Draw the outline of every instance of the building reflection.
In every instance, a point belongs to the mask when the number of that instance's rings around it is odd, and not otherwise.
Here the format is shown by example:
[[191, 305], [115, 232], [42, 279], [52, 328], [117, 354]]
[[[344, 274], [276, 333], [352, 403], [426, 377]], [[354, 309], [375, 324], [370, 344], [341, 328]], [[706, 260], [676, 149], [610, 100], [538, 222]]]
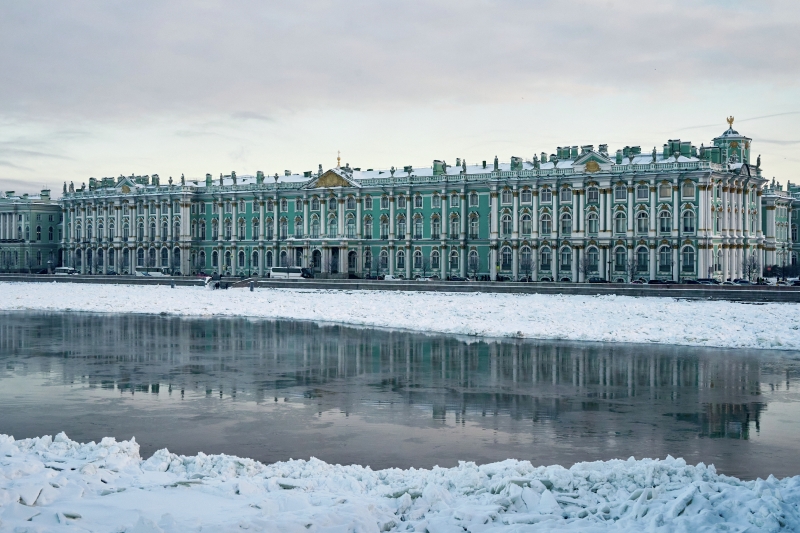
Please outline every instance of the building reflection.
[[[10, 372], [44, 372], [63, 383], [76, 383], [127, 394], [201, 394], [266, 402], [288, 396], [349, 410], [357, 403], [395, 401], [429, 411], [434, 420], [503, 417], [539, 424], [593, 416], [598, 412], [620, 414], [627, 418], [662, 416], [689, 427], [694, 435], [713, 438], [748, 439], [752, 431], [760, 431], [760, 416], [765, 407], [761, 387], [789, 386], [790, 375], [760, 356], [734, 351], [667, 346], [616, 345], [519, 340], [500, 342], [298, 322], [233, 319], [191, 319], [145, 316], [104, 316], [73, 314], [6, 315], [0, 323], [0, 353], [5, 360], [0, 380]], [[602, 431], [623, 431], [605, 416]], [[342, 384], [359, 393], [331, 395]], [[558, 431], [570, 431], [569, 424], [560, 424]]]

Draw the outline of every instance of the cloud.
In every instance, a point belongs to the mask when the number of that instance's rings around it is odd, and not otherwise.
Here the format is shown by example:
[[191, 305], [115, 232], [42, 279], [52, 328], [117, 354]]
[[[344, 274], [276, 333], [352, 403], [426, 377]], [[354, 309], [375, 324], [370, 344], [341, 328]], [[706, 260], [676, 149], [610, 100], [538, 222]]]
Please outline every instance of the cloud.
[[767, 0], [756, 3], [677, 0], [637, 3], [591, 0], [495, 1], [485, 0], [381, 2], [359, 0], [287, 2], [252, 0], [99, 3], [87, 1], [55, 2], [32, 0], [0, 4], [0, 67], [5, 76], [0, 88], [0, 115], [34, 117], [43, 115], [111, 120], [164, 113], [193, 114], [211, 111], [241, 119], [269, 121], [281, 113], [336, 107], [360, 110], [393, 106], [533, 100], [544, 102], [558, 95], [585, 95], [652, 90], [654, 101], [677, 101], [708, 85], [744, 84], [797, 85], [800, 13], [794, 0]]

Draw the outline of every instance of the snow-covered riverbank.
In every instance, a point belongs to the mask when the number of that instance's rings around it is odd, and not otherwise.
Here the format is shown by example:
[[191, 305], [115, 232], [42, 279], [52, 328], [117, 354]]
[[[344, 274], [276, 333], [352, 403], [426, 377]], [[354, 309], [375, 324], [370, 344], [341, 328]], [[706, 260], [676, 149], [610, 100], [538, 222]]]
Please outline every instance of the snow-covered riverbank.
[[108, 313], [161, 313], [184, 316], [240, 316], [321, 321], [363, 326], [386, 327], [447, 334], [615, 342], [635, 342], [727, 347], [783, 349], [800, 350], [800, 306], [796, 304], [772, 303], [755, 305], [724, 301], [690, 301], [665, 298], [640, 298], [616, 296], [580, 296], [503, 294], [261, 289], [252, 292], [242, 289], [212, 291], [197, 287], [144, 286], [54, 283], [0, 283], [0, 310], [65, 310]]
[[553, 531], [771, 531], [800, 529], [800, 477], [745, 481], [717, 474], [711, 465], [688, 466], [681, 459], [614, 461], [578, 464], [569, 469], [558, 466], [534, 468], [530, 463], [512, 460], [480, 466], [467, 462], [451, 469], [374, 471], [360, 466], [330, 465], [317, 460], [283, 462], [269, 465], [230, 456], [178, 456], [163, 450], [142, 461], [135, 441], [116, 442], [108, 437], [98, 444], [79, 444], [62, 435], [17, 441], [0, 434], [0, 531], [76, 531], [163, 532], [212, 531], [336, 532], [427, 531], [431, 533]]

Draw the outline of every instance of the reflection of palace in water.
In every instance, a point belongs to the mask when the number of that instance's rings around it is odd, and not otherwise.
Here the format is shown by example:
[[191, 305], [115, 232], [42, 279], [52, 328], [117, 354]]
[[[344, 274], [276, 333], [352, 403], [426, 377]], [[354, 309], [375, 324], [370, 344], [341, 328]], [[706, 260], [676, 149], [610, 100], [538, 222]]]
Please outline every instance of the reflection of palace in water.
[[[701, 436], [747, 439], [750, 431], [759, 429], [760, 412], [767, 407], [759, 391], [770, 381], [787, 379], [761, 358], [742, 356], [741, 352], [680, 347], [524, 341], [491, 342], [370, 329], [320, 325], [306, 322], [276, 322], [239, 319], [187, 319], [143, 316], [41, 315], [6, 315], [0, 325], [0, 353], [6, 354], [5, 370], [0, 370], [0, 378], [12, 368], [16, 372], [45, 372], [65, 382], [132, 393], [162, 394], [168, 391], [269, 401], [278, 396], [306, 397], [302, 401], [326, 401], [345, 409], [350, 405], [392, 395], [400, 402], [431, 410], [433, 417], [500, 416], [543, 423], [568, 416], [593, 416], [592, 412], [662, 415], [695, 428]], [[348, 392], [357, 387], [359, 394], [329, 395], [346, 381]]]

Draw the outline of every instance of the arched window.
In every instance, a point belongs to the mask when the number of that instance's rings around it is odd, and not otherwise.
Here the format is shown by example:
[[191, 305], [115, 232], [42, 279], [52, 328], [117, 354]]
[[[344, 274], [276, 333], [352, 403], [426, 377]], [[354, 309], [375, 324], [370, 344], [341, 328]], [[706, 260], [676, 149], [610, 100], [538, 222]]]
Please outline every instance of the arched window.
[[238, 254], [238, 267], [240, 268], [244, 268], [245, 264], [245, 255], [244, 251], [240, 251]]
[[243, 240], [246, 238], [245, 221], [242, 219], [239, 220], [238, 229], [238, 238], [239, 240]]
[[621, 212], [617, 212], [614, 217], [615, 229], [615, 234], [626, 234], [626, 217], [625, 213]]
[[626, 249], [623, 247], [617, 247], [614, 251], [614, 272], [626, 272], [626, 260], [627, 258], [626, 253]]
[[470, 239], [479, 239], [479, 217], [480, 216], [476, 215], [471, 216], [469, 221], [470, 225]]
[[591, 247], [587, 249], [586, 256], [586, 260], [587, 268], [589, 272], [598, 272], [599, 258], [599, 253], [596, 247]]
[[450, 253], [450, 257], [449, 266], [450, 270], [453, 271], [458, 270], [459, 266], [459, 253], [457, 250], [453, 249]]
[[230, 219], [226, 219], [225, 224], [225, 238], [226, 240], [230, 240], [232, 236], [232, 223]]
[[[98, 222], [98, 228], [97, 235], [98, 239], [103, 239], [107, 236], [104, 235], [104, 226], [102, 221]], [[41, 227], [37, 225], [36, 232], [37, 236], [37, 240], [41, 240]]]
[[154, 267], [156, 266], [156, 252], [155, 248], [150, 248], [149, 251], [148, 257], [149, 261], [147, 266]]
[[259, 265], [259, 254], [257, 251], [253, 251], [251, 259], [252, 265], [253, 268], [257, 269]]
[[616, 185], [614, 188], [614, 197], [615, 201], [623, 201], [627, 199], [627, 187], [624, 185]]
[[338, 227], [337, 219], [335, 217], [331, 217], [329, 220], [328, 225], [328, 236], [331, 237], [336, 237], [338, 233], [337, 229]]
[[422, 267], [422, 257], [423, 259], [422, 253], [419, 249], [414, 252], [414, 260], [413, 267], [416, 269], [421, 269]]
[[380, 239], [385, 240], [389, 238], [389, 219], [385, 216], [381, 218], [380, 225]]
[[459, 239], [459, 216], [453, 216], [450, 220], [450, 239]]
[[336, 211], [337, 207], [337, 202], [336, 198], [332, 197], [331, 196], [328, 200], [328, 210], [331, 211]]
[[597, 213], [591, 211], [587, 216], [586, 222], [587, 224], [587, 232], [591, 235], [597, 235], [599, 230], [599, 219]]
[[372, 266], [372, 253], [370, 248], [366, 248], [364, 251], [364, 269], [368, 272], [371, 270]]
[[501, 203], [504, 204], [511, 204], [513, 201], [513, 195], [511, 190], [507, 188], [506, 188], [502, 190], [501, 199]]
[[[150, 224], [149, 231], [149, 239], [153, 242], [156, 238], [156, 226], [155, 222], [151, 222]], [[89, 231], [91, 231], [91, 228], [89, 228]]]
[[438, 193], [435, 193], [433, 197], [432, 198], [432, 208], [440, 208], [441, 206], [441, 198]]
[[552, 191], [548, 188], [543, 188], [540, 192], [540, 203], [545, 204], [550, 204], [552, 201]]
[[546, 213], [541, 216], [540, 223], [540, 233], [543, 235], [550, 235], [552, 232], [552, 219], [550, 215]]
[[[797, 224], [793, 224], [791, 227], [791, 239], [794, 244], [798, 241], [798, 228]], [[755, 230], [751, 226], [751, 232]]]
[[87, 240], [92, 240], [92, 238], [93, 228], [91, 224], [88, 224], [87, 227]]
[[346, 200], [346, 209], [351, 210], [356, 209], [356, 201], [354, 197], [352, 196], [348, 196]]
[[366, 195], [364, 201], [364, 207], [369, 210], [373, 209], [373, 200], [371, 196], [372, 195]]
[[683, 233], [695, 233], [695, 223], [696, 217], [693, 211], [688, 210], [683, 213]]
[[510, 247], [506, 246], [501, 249], [501, 270], [507, 271], [511, 270], [512, 264], [512, 251]]
[[312, 219], [311, 224], [311, 237], [315, 239], [320, 237], [320, 225], [319, 220], [315, 215]]
[[168, 224], [165, 220], [162, 224], [161, 240], [163, 241], [167, 240], [168, 234]]
[[649, 228], [649, 219], [648, 215], [646, 211], [640, 211], [636, 216], [636, 224], [637, 234], [642, 235], [647, 235]]
[[512, 217], [508, 214], [504, 214], [501, 218], [501, 235], [505, 237], [510, 237], [512, 233]]
[[384, 270], [388, 269], [388, 253], [385, 249], [380, 252], [379, 261], [379, 269]]
[[636, 188], [636, 199], [642, 201], [648, 200], [649, 194], [649, 187], [645, 184], [639, 184]]
[[347, 238], [356, 238], [356, 228], [355, 219], [352, 215], [347, 217], [346, 224], [346, 230]]
[[299, 212], [303, 210], [303, 199], [299, 197], [295, 199], [295, 211]]
[[520, 193], [520, 202], [524, 204], [528, 204], [532, 203], [532, 193], [531, 189], [527, 188], [524, 188]]
[[311, 201], [311, 210], [314, 211], [319, 211], [320, 209], [320, 202], [318, 197], [314, 196]]
[[587, 195], [587, 202], [598, 202], [599, 200], [599, 189], [596, 187], [592, 186], [592, 187], [587, 188], [586, 197]]
[[532, 229], [532, 220], [530, 215], [526, 213], [522, 215], [521, 220], [521, 229], [522, 235], [528, 236], [531, 235]]
[[364, 232], [363, 239], [373, 239], [373, 227], [372, 218], [368, 216], [364, 221]]
[[437, 240], [440, 239], [441, 233], [441, 223], [438, 215], [432, 217], [431, 222], [431, 239]]
[[561, 249], [560, 256], [560, 271], [567, 271], [571, 270], [572, 264], [572, 250], [566, 247]]
[[452, 193], [450, 197], [450, 207], [458, 207], [460, 202], [459, 201], [459, 195], [456, 193]]
[[636, 254], [636, 267], [637, 271], [644, 272], [648, 271], [649, 255], [649, 250], [645, 247], [638, 247]]
[[659, 232], [662, 234], [668, 234], [671, 232], [672, 218], [670, 213], [666, 210], [659, 213]]
[[440, 267], [440, 255], [438, 250], [433, 250], [431, 253], [431, 268], [437, 271]]
[[423, 199], [421, 195], [420, 194], [416, 194], [414, 198], [414, 207], [419, 209], [423, 207]]
[[137, 251], [137, 266], [142, 267], [144, 266], [144, 250], [140, 248]]
[[666, 273], [671, 272], [672, 265], [671, 254], [671, 248], [668, 246], [664, 246], [659, 249], [659, 272]]
[[279, 262], [280, 260], [279, 266], [281, 267], [285, 267], [289, 266], [288, 259], [288, 255], [286, 251], [287, 250], [281, 250], [279, 256]]
[[471, 207], [475, 207], [479, 206], [479, 197], [477, 193], [475, 192], [471, 192], [469, 197], [470, 199], [469, 203]]
[[252, 226], [251, 230], [252, 240], [255, 240], [254, 241], [259, 239], [259, 219], [255, 218], [252, 221]]
[[[272, 268], [273, 264], [273, 254], [271, 251], [267, 251], [265, 255], [265, 267], [268, 268]], [[319, 264], [315, 264], [315, 268], [319, 269]], [[314, 254], [319, 254], [319, 251], [315, 251]]]
[[181, 232], [180, 227], [180, 223], [179, 221], [175, 221], [173, 229], [173, 239], [176, 240], [180, 239]]
[[108, 253], [108, 266], [110, 267], [114, 267], [115, 265], [115, 258], [116, 252], [114, 248], [109, 248]]
[[41, 230], [41, 226], [37, 226], [36, 229], [36, 239], [37, 241], [41, 241], [41, 235], [42, 231]]
[[389, 200], [388, 196], [385, 195], [381, 197], [381, 209], [389, 209]]
[[161, 253], [161, 267], [168, 267], [169, 265], [169, 250], [166, 248], [162, 248]]
[[405, 252], [402, 250], [398, 250], [396, 256], [397, 270], [401, 270], [405, 269]]
[[695, 253], [694, 248], [690, 246], [683, 247], [682, 254], [681, 271], [684, 273], [694, 273], [695, 269]]
[[123, 225], [123, 233], [122, 240], [124, 241], [128, 241], [129, 237], [129, 227], [127, 223]]
[[397, 208], [400, 209], [405, 209], [406, 207], [406, 197], [402, 194], [397, 197]]
[[401, 215], [398, 217], [397, 224], [397, 239], [406, 239], [406, 222], [405, 217]]
[[212, 220], [212, 240], [218, 240], [219, 236], [219, 233], [218, 224], [216, 220]]
[[563, 213], [561, 216], [561, 235], [566, 236], [571, 235], [572, 223], [572, 216], [568, 213]]
[[49, 227], [48, 234], [48, 239], [49, 241], [53, 241], [53, 227]]
[[137, 235], [137, 237], [139, 241], [143, 241], [144, 239], [144, 225], [141, 221], [138, 226]]
[[271, 198], [267, 200], [266, 206], [266, 210], [270, 212], [274, 211], [275, 207], [275, 205], [272, 198], [271, 200]]
[[211, 256], [212, 260], [212, 265], [211, 263], [212, 268], [217, 268], [219, 265], [218, 257], [218, 253], [217, 251], [213, 251]]
[[423, 239], [423, 221], [421, 216], [417, 216], [414, 220], [414, 234], [413, 239]]
[[551, 260], [552, 256], [551, 251], [549, 247], [543, 247], [540, 253], [540, 261], [541, 269], [547, 271], [551, 270]]
[[565, 203], [573, 202], [572, 201], [572, 190], [568, 187], [564, 187], [560, 189], [560, 202]]
[[695, 186], [693, 182], [688, 181], [683, 183], [682, 190], [682, 198], [695, 198]]
[[469, 272], [471, 272], [473, 276], [477, 275], [480, 268], [480, 262], [478, 252], [475, 250], [471, 250], [468, 257], [468, 268]]

